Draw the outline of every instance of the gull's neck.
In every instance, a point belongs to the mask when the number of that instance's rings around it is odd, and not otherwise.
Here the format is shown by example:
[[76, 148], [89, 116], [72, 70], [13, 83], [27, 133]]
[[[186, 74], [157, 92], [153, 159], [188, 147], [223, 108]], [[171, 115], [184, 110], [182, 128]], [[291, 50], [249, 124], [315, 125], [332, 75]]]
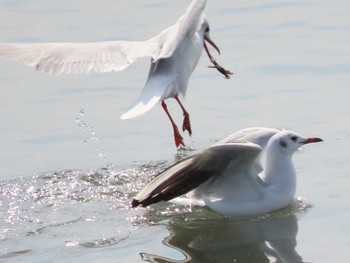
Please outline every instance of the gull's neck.
[[268, 146], [266, 154], [266, 167], [264, 171], [261, 176], [265, 183], [266, 187], [271, 192], [278, 195], [287, 202], [291, 202], [294, 198], [296, 189], [296, 173], [292, 159], [292, 154], [287, 152], [287, 151], [276, 144], [272, 144]]

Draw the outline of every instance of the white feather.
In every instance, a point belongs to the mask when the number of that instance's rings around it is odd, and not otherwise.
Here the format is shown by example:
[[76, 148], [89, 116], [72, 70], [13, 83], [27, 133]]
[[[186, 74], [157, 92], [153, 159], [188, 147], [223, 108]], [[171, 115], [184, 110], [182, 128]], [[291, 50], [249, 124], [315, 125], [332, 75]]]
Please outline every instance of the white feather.
[[127, 112], [122, 115], [122, 120], [138, 116], [150, 110], [157, 102], [180, 94], [185, 95], [189, 78], [198, 61], [203, 48], [204, 29], [200, 27], [204, 20], [203, 12], [206, 0], [193, 0], [186, 10], [184, 15], [179, 18], [175, 25], [169, 27], [156, 36], [146, 41], [137, 42], [121, 41], [115, 41], [88, 43], [66, 43], [0, 44], [0, 58], [21, 62], [27, 66], [34, 67], [41, 72], [51, 74], [86, 74], [91, 72], [104, 73], [123, 70], [140, 58], [151, 57], [151, 67], [148, 79], [144, 88], [140, 95]]

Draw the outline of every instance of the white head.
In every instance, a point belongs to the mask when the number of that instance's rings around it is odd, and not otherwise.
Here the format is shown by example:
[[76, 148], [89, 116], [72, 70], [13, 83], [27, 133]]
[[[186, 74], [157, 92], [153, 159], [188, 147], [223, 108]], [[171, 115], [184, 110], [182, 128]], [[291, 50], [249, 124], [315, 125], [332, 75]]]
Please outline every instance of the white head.
[[285, 130], [278, 133], [271, 138], [269, 144], [268, 148], [274, 148], [274, 149], [278, 148], [280, 152], [285, 153], [289, 155], [291, 155], [299, 148], [303, 145], [311, 143], [314, 143], [323, 141], [323, 140], [317, 137], [311, 137], [309, 138], [303, 137], [296, 133], [292, 131], [288, 130]]

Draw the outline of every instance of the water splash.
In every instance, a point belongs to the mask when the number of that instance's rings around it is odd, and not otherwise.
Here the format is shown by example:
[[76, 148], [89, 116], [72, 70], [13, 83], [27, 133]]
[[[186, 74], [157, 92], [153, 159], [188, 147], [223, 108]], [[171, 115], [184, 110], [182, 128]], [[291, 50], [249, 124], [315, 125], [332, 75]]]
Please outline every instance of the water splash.
[[92, 123], [92, 119], [91, 117], [87, 117], [86, 111], [83, 107], [78, 113], [78, 115], [75, 120], [78, 126], [82, 131], [88, 135], [88, 138], [83, 141], [85, 145], [86, 144], [91, 143], [95, 144], [95, 150], [97, 153], [99, 158], [101, 158], [106, 164], [108, 169], [112, 169], [113, 168], [113, 164], [109, 162], [108, 163], [107, 157], [103, 151], [101, 149], [100, 143], [100, 139], [96, 136], [96, 132], [91, 123]]
[[[81, 246], [92, 248], [111, 246], [127, 240], [133, 232], [140, 228], [156, 225], [172, 226], [185, 224], [189, 226], [220, 222], [229, 218], [213, 212], [204, 207], [174, 205], [164, 202], [152, 206], [148, 208], [130, 208], [131, 200], [139, 190], [167, 164], [163, 162], [157, 162], [126, 170], [116, 171], [105, 168], [86, 171], [76, 170], [55, 171], [51, 172], [36, 174], [30, 177], [0, 182], [0, 239], [2, 243], [0, 253], [8, 257], [14, 257], [23, 251], [34, 251], [40, 249], [43, 243], [48, 247], [56, 247], [60, 245], [69, 248]], [[279, 211], [266, 215], [255, 220], [287, 216], [294, 213], [299, 214], [305, 214], [311, 206], [303, 198], [298, 198], [291, 206]]]
[[[113, 245], [127, 239], [134, 228], [133, 219], [143, 217], [143, 211], [132, 209], [130, 205], [132, 198], [141, 186], [153, 176], [154, 172], [152, 168], [136, 168], [119, 171], [111, 171], [105, 168], [87, 171], [76, 170], [56, 171], [38, 174], [25, 178], [0, 182], [0, 240], [3, 241], [0, 250], [0, 254], [13, 255], [20, 251], [39, 249], [44, 242], [47, 247], [53, 247], [59, 244], [69, 247], [79, 246], [98, 247]], [[40, 242], [34, 241], [40, 236]]]

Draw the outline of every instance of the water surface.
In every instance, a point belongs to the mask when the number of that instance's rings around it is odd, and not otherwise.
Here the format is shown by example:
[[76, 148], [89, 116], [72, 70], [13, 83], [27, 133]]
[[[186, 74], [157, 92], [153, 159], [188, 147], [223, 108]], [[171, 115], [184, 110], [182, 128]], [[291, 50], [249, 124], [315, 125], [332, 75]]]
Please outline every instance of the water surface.
[[[122, 122], [119, 118], [142, 88], [148, 73], [149, 60], [142, 60], [121, 73], [81, 76], [46, 76], [19, 64], [0, 60], [0, 145], [0, 195], [0, 258], [8, 262], [143, 262], [147, 260], [161, 262], [300, 262], [301, 258], [307, 262], [347, 262], [350, 255], [349, 222], [349, 153], [350, 143], [349, 102], [349, 84], [350, 58], [348, 50], [350, 36], [349, 3], [340, 1], [284, 1], [207, 1], [206, 15], [211, 25], [211, 37], [221, 49], [222, 56], [215, 55], [219, 63], [236, 72], [232, 80], [226, 80], [215, 71], [207, 68], [209, 60], [203, 55], [190, 81], [185, 104], [191, 115], [193, 136], [184, 135], [186, 144], [193, 150], [177, 152], [174, 146], [170, 124], [159, 106], [139, 118]], [[231, 220], [202, 209], [159, 204], [150, 209], [130, 209], [129, 204], [138, 189], [155, 174], [175, 161], [206, 147], [237, 130], [253, 126], [261, 126], [292, 129], [306, 136], [318, 136], [324, 139], [324, 143], [307, 146], [294, 157], [298, 175], [297, 194], [300, 198], [293, 207], [281, 213], [252, 220]], [[101, 41], [117, 39], [142, 40], [153, 36], [174, 22], [183, 12], [189, 1], [84, 1], [84, 4], [72, 1], [28, 1], [0, 1], [0, 42], [74, 42]], [[169, 107], [178, 123], [182, 120], [181, 112], [176, 103], [169, 101]]]

